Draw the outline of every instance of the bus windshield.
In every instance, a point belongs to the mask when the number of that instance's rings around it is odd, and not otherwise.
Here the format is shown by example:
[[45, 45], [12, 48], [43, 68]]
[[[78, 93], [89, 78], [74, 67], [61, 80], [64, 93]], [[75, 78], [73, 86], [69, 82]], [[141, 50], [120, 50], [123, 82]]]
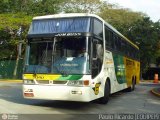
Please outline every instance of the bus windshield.
[[90, 74], [89, 65], [89, 55], [87, 51], [88, 47], [85, 37], [73, 38], [60, 38], [54, 37], [56, 38], [45, 40], [34, 40], [34, 39], [29, 43], [28, 48], [27, 61], [25, 69], [25, 73], [44, 73], [63, 74]]

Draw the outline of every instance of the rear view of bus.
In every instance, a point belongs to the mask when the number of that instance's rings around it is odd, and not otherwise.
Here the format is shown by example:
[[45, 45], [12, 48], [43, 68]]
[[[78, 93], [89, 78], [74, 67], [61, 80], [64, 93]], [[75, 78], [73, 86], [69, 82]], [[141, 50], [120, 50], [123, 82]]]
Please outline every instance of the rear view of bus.
[[109, 98], [109, 94], [127, 88], [127, 82], [123, 82], [119, 84], [117, 80], [113, 61], [112, 51], [106, 51], [105, 35], [104, 22], [101, 18], [95, 15], [87, 14], [59, 14], [55, 15], [42, 16], [33, 18], [33, 20], [28, 33], [27, 42], [25, 62], [25, 67], [23, 77], [24, 82], [23, 87], [23, 94], [24, 98], [33, 99], [58, 100], [73, 101], [77, 101], [88, 102], [96, 99], [100, 99], [101, 103], [107, 103]]

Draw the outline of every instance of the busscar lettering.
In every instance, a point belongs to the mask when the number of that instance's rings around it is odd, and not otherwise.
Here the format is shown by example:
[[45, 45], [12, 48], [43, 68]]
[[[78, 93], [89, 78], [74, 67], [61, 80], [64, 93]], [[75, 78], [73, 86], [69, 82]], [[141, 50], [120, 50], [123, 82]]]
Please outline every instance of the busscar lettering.
[[66, 36], [66, 33], [58, 33], [60, 34], [56, 34], [55, 36]]
[[81, 36], [81, 33], [59, 33], [54, 36]]

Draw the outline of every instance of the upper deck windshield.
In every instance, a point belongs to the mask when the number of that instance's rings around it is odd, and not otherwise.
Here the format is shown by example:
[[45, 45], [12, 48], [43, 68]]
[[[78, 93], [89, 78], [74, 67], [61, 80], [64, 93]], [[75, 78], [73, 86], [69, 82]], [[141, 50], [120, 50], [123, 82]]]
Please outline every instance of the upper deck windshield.
[[47, 34], [60, 33], [77, 32], [89, 32], [90, 30], [90, 18], [86, 17], [75, 17], [71, 18], [57, 18], [37, 20], [33, 20], [29, 30], [29, 35], [40, 34]]
[[25, 69], [25, 73], [45, 73], [64, 74], [88, 74], [90, 73], [89, 66], [89, 55], [87, 51], [88, 47], [85, 37], [73, 38], [58, 38], [54, 37], [56, 38], [41, 41], [43, 40], [39, 39], [40, 40], [31, 40], [33, 41], [29, 43], [27, 52], [28, 50], [26, 65]]

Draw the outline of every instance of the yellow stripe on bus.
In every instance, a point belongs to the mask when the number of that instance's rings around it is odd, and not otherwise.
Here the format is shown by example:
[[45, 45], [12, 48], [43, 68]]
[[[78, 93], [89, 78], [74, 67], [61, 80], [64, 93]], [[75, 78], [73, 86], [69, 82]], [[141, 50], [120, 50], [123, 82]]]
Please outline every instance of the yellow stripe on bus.
[[29, 79], [33, 80], [31, 79], [42, 80], [56, 80], [62, 76], [60, 75], [52, 75], [38, 74], [34, 75], [36, 74], [24, 74], [23, 77], [23, 79]]
[[33, 74], [23, 74], [23, 79], [30, 79], [28, 80], [33, 79], [34, 79]]

